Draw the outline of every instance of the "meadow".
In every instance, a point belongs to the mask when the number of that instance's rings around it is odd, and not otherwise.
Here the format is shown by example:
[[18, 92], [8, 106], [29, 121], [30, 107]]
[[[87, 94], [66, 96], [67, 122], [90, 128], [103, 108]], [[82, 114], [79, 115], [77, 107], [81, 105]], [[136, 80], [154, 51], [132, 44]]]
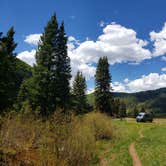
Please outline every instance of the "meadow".
[[166, 119], [157, 119], [152, 123], [137, 123], [136, 124], [135, 119], [130, 119], [130, 118], [122, 120], [116, 119], [112, 120], [113, 125], [114, 129], [114, 136], [112, 140], [110, 141], [105, 140], [99, 141], [97, 143], [98, 156], [100, 156], [100, 163], [96, 165], [103, 165], [107, 166], [111, 165], [122, 166], [130, 166], [134, 165], [132, 159], [130, 155], [129, 150], [130, 145], [134, 142], [135, 144], [135, 149], [143, 166], [166, 166]]

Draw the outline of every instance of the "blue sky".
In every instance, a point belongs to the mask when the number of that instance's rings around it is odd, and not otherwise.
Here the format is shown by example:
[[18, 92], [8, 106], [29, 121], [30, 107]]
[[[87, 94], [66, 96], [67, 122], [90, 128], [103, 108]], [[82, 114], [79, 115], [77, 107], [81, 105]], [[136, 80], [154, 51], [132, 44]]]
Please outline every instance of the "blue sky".
[[66, 32], [69, 37], [69, 56], [71, 57], [72, 69], [73, 76], [77, 70], [82, 70], [86, 77], [89, 91], [94, 89], [94, 75], [96, 63], [99, 57], [107, 55], [110, 63], [110, 71], [112, 75], [113, 87], [115, 91], [121, 91], [132, 92], [144, 90], [155, 89], [162, 87], [166, 87], [166, 17], [165, 12], [166, 0], [82, 0], [14, 0], [1, 0], [0, 7], [0, 31], [5, 32], [9, 29], [10, 26], [14, 26], [16, 32], [15, 39], [18, 44], [16, 51], [19, 58], [29, 63], [33, 63], [36, 45], [40, 35], [43, 31], [44, 27], [52, 14], [56, 12], [59, 22], [63, 21], [64, 19]]

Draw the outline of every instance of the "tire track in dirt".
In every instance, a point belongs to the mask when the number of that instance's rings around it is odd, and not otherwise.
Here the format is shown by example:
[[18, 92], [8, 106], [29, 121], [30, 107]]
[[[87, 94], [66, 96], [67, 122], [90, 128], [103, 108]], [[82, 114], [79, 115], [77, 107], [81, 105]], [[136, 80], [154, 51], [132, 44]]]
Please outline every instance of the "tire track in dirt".
[[[131, 157], [133, 161], [133, 166], [142, 166], [141, 160], [140, 159], [136, 151], [135, 146], [135, 142], [132, 142], [129, 147], [129, 152]], [[143, 138], [144, 137], [142, 133], [142, 129], [140, 129], [139, 132], [139, 138]]]

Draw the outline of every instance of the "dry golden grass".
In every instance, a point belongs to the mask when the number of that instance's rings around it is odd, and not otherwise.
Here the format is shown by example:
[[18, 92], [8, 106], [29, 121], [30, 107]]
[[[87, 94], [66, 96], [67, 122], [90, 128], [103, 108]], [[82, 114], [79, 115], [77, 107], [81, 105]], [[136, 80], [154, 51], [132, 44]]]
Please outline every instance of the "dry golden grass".
[[0, 165], [19, 166], [23, 165], [26, 166], [77, 166], [83, 166], [90, 165], [95, 155], [96, 140], [101, 139], [108, 139], [112, 138], [112, 129], [111, 122], [110, 118], [103, 114], [99, 113], [90, 113], [86, 115], [79, 117], [71, 115], [66, 115], [57, 112], [45, 121], [42, 121], [42, 119], [33, 115], [29, 112], [25, 113], [17, 113], [9, 114], [2, 118], [1, 117], [0, 134]]
[[93, 132], [96, 139], [96, 140], [101, 139], [111, 139], [113, 135], [113, 130], [111, 121], [110, 117], [109, 117], [105, 114], [104, 114], [97, 112], [93, 112], [88, 114], [85, 116], [85, 123], [91, 125], [88, 127], [92, 127]]

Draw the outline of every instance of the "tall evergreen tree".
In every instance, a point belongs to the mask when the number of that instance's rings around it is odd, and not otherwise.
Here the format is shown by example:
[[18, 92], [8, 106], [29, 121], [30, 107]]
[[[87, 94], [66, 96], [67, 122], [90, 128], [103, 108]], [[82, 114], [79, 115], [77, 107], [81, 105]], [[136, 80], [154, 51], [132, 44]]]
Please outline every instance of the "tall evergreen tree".
[[[54, 111], [56, 108], [56, 92], [55, 71], [54, 71], [56, 68], [55, 63], [57, 55], [58, 55], [57, 46], [58, 26], [57, 20], [55, 15], [53, 15], [49, 21], [47, 25], [44, 30], [44, 32], [39, 42], [38, 49], [36, 55], [36, 66], [34, 66], [33, 81], [31, 81], [32, 86], [31, 84], [30, 92], [28, 92], [33, 94], [31, 95], [27, 95], [32, 97], [28, 99], [32, 102], [30, 103], [35, 109], [35, 107], [39, 107], [42, 112], [43, 115], [48, 113], [48, 111]], [[32, 89], [34, 90], [32, 92], [31, 88]]]
[[64, 27], [63, 23], [59, 28], [55, 14], [53, 15], [44, 30], [44, 32], [39, 43], [38, 49], [36, 55], [36, 64], [34, 68], [33, 78], [28, 82], [32, 85], [27, 86], [26, 80], [24, 84], [21, 89], [24, 89], [24, 92], [19, 93], [22, 97], [20, 98], [25, 99], [24, 94], [26, 91], [26, 95], [32, 107], [34, 108], [38, 107], [41, 111], [43, 115], [48, 114], [53, 111], [58, 107], [65, 109], [67, 106], [69, 99], [69, 91], [70, 93], [69, 82], [71, 77], [70, 70], [71, 72], [70, 65], [70, 60], [67, 54], [67, 39], [66, 35], [64, 31]]
[[65, 33], [64, 26], [64, 24], [63, 21], [59, 29], [59, 35], [57, 40], [58, 54], [57, 58], [55, 62], [56, 62], [55, 66], [56, 66], [56, 86], [56, 102], [58, 107], [65, 109], [68, 107], [70, 96], [70, 82], [69, 82], [71, 78], [71, 74], [70, 59], [67, 54], [67, 37]]
[[16, 88], [15, 90], [16, 84], [16, 74], [15, 72], [16, 68], [15, 59], [15, 55], [14, 51], [17, 45], [14, 41], [14, 33], [15, 35], [14, 29], [12, 26], [7, 33], [7, 35], [6, 36], [2, 36], [2, 33], [0, 33], [0, 109], [4, 109], [11, 106], [16, 97]]
[[111, 95], [110, 92], [111, 87], [110, 86], [111, 80], [111, 76], [109, 72], [109, 66], [107, 57], [103, 57], [99, 59], [97, 66], [95, 78], [95, 103], [96, 107], [99, 111], [104, 112], [108, 114], [112, 114], [110, 104]]
[[83, 76], [82, 72], [80, 72], [78, 71], [73, 82], [73, 87], [74, 103], [74, 107], [76, 111], [77, 114], [81, 114], [86, 112], [87, 103], [86, 96], [86, 87], [87, 89], [85, 77]]

